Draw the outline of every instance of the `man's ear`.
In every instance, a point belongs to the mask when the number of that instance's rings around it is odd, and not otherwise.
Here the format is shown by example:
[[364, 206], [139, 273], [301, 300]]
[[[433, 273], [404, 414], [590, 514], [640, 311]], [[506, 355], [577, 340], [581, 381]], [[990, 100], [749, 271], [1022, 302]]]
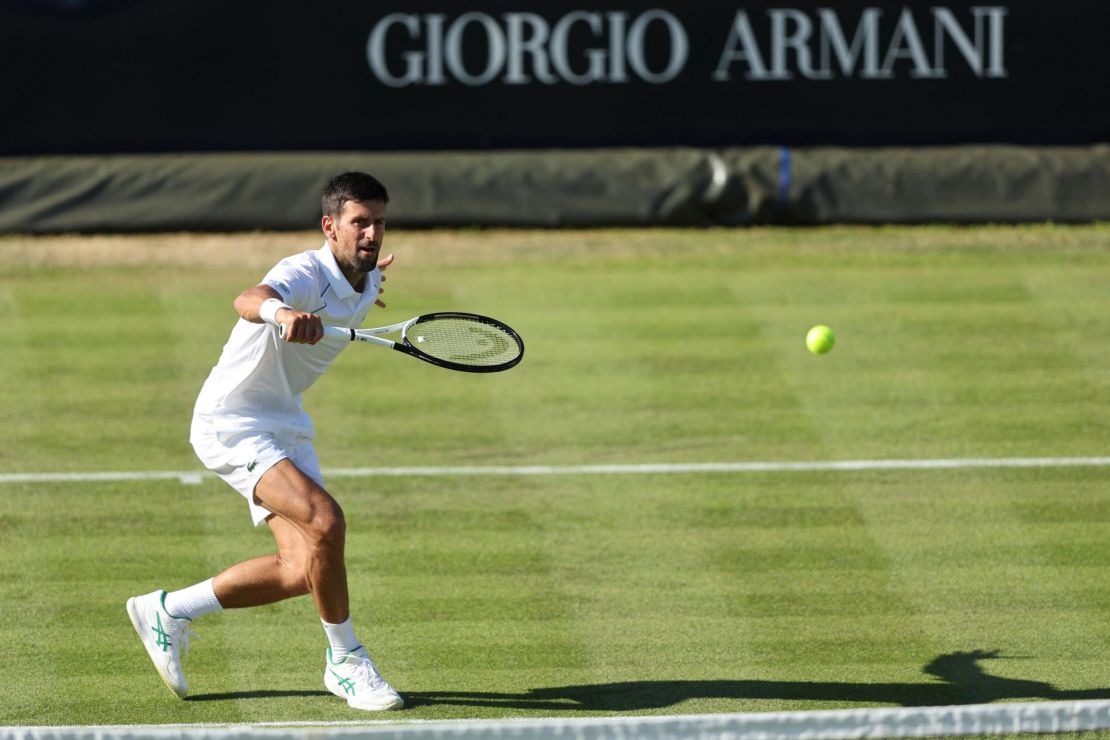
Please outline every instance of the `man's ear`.
[[327, 238], [334, 240], [336, 238], [335, 225], [334, 219], [329, 215], [325, 214], [322, 218], [321, 223], [322, 229]]

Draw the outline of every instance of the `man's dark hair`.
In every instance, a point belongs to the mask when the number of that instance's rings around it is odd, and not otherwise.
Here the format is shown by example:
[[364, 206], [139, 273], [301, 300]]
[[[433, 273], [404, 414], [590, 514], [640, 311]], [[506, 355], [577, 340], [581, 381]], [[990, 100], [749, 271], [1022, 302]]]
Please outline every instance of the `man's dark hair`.
[[332, 178], [324, 189], [322, 199], [322, 214], [337, 217], [341, 212], [344, 205], [347, 201], [379, 201], [388, 204], [389, 198], [388, 193], [384, 185], [371, 175], [362, 172], [350, 171], [338, 175]]

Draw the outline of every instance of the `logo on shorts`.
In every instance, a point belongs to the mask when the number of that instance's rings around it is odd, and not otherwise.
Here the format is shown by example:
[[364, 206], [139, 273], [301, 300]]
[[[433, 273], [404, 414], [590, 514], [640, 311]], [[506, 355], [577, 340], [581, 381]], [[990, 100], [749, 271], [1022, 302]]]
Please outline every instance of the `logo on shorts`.
[[259, 461], [255, 460], [246, 466], [247, 471], [249, 472], [253, 472]]

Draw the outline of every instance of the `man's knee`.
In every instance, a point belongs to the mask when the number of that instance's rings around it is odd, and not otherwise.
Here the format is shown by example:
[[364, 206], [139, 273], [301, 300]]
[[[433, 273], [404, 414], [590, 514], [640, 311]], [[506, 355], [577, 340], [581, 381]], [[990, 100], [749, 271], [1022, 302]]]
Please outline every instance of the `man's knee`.
[[343, 512], [338, 503], [327, 494], [324, 493], [313, 502], [310, 519], [305, 526], [306, 533], [313, 545], [320, 547], [327, 547], [342, 546], [345, 538], [345, 520]]

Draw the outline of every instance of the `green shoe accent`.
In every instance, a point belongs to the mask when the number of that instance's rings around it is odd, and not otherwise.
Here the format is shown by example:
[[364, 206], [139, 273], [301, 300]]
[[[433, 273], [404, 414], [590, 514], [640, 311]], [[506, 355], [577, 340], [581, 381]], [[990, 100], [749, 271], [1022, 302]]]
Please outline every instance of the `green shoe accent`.
[[163, 591], [161, 595], [161, 599], [160, 602], [163, 610], [166, 614], [172, 618], [177, 619], [185, 619], [190, 622], [193, 620], [183, 617], [177, 617], [172, 614], [166, 608], [165, 601], [169, 592]]
[[172, 647], [172, 643], [167, 632], [164, 629], [161, 623], [160, 614], [156, 613], [156, 618], [157, 624], [152, 629], [153, 633], [157, 635], [157, 638], [155, 644], [163, 649], [164, 652], [169, 652]]
[[329, 669], [332, 674], [338, 681], [339, 685], [347, 694], [354, 695], [355, 693], [354, 683], [352, 679], [343, 677]]

